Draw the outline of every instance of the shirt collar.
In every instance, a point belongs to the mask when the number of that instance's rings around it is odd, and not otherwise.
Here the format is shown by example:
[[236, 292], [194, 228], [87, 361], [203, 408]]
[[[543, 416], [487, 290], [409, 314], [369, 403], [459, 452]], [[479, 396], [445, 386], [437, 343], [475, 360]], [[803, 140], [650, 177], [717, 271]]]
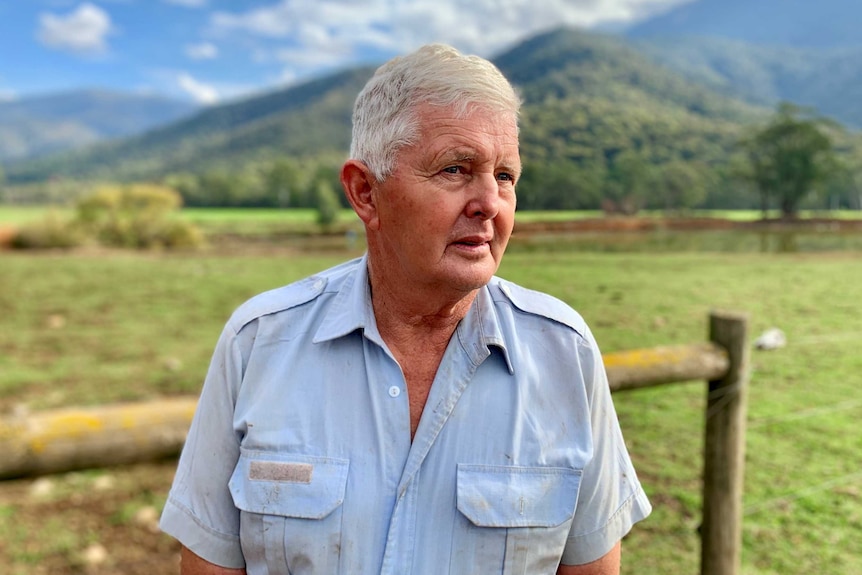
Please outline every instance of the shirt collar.
[[488, 286], [484, 286], [479, 291], [468, 313], [459, 324], [455, 336], [459, 338], [462, 347], [477, 366], [491, 354], [491, 347], [497, 347], [502, 354], [510, 373], [514, 373], [502, 327]]
[[[365, 337], [386, 349], [378, 330], [372, 307], [366, 254], [357, 263], [356, 267], [342, 282], [314, 337], [313, 342], [318, 343], [345, 336], [358, 329], [363, 329]], [[513, 374], [513, 370], [502, 329], [489, 289], [485, 286], [479, 290], [469, 311], [459, 324], [453, 337], [457, 337], [461, 346], [476, 366], [483, 362], [491, 353], [490, 346], [499, 348], [506, 362], [509, 372]]]
[[367, 268], [367, 253], [358, 262], [352, 272], [347, 275], [337, 288], [337, 292], [322, 321], [314, 337], [313, 342], [317, 343], [342, 337], [358, 329], [364, 330], [365, 336], [382, 346], [382, 339], [379, 334], [373, 312]]

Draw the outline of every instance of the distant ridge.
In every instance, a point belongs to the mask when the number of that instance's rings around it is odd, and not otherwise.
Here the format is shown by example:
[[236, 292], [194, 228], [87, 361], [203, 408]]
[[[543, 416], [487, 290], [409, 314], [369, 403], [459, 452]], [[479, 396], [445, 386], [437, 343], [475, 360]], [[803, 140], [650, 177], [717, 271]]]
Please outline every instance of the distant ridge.
[[716, 37], [639, 38], [632, 40], [640, 50], [654, 60], [689, 79], [726, 95], [744, 99], [755, 104], [773, 107], [778, 101], [788, 101], [815, 109], [822, 115], [828, 116], [851, 128], [862, 129], [862, 46], [825, 49], [808, 49], [789, 47], [755, 45], [737, 40]]
[[[719, 162], [745, 125], [765, 115], [766, 111], [708, 89], [652, 62], [618, 37], [565, 28], [535, 36], [494, 59], [503, 72], [517, 85], [524, 98], [522, 148], [526, 160], [586, 163], [604, 162], [626, 148], [638, 149], [649, 161], [661, 162], [677, 158], [698, 158], [706, 162]], [[351, 109], [356, 96], [374, 69], [370, 66], [348, 70], [292, 87], [206, 109], [193, 116], [139, 136], [88, 149], [8, 166], [7, 179], [21, 183], [43, 180], [50, 177], [133, 179], [159, 178], [169, 173], [241, 168], [251, 162], [266, 162], [282, 157], [345, 156], [349, 146]]]
[[862, 47], [862, 2], [853, 0], [693, 0], [629, 28], [627, 35], [633, 38], [653, 37], [712, 36], [740, 40], [754, 44], [801, 48], [823, 48]]
[[196, 110], [197, 106], [187, 102], [152, 95], [136, 94], [94, 89], [83, 89], [72, 91], [40, 95], [18, 100], [0, 102], [0, 162], [48, 154], [56, 151], [90, 144], [101, 140], [132, 135], [176, 120]]
[[143, 179], [158, 177], [170, 172], [197, 171], [214, 168], [235, 169], [250, 161], [271, 160], [283, 155], [306, 156], [331, 152], [343, 152], [349, 145], [352, 101], [374, 69], [362, 67], [345, 71], [299, 85], [208, 108], [190, 117], [155, 130], [108, 145], [101, 145], [9, 166], [7, 173], [9, 180], [22, 182], [42, 180], [49, 174], [75, 178]]
[[752, 120], [752, 108], [683, 77], [659, 65], [618, 36], [594, 33], [568, 28], [561, 28], [531, 38], [493, 60], [510, 81], [519, 86], [527, 105], [539, 105], [555, 98], [578, 100], [593, 99], [633, 106], [652, 104], [658, 106], [679, 107], [693, 114], [712, 118], [736, 121]]

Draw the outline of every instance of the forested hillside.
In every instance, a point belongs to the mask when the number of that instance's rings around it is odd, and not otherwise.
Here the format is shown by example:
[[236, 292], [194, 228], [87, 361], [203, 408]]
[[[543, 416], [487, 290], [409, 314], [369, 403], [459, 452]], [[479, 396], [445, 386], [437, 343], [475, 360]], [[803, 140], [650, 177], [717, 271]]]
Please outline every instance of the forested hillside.
[[[522, 92], [525, 102], [523, 117], [523, 149], [526, 162], [572, 162], [601, 169], [621, 151], [635, 148], [649, 163], [693, 158], [712, 163], [722, 159], [742, 126], [765, 112], [718, 94], [656, 66], [615, 37], [564, 29], [536, 37], [499, 56], [495, 62]], [[214, 168], [238, 168], [250, 162], [270, 161], [281, 156], [307, 157], [348, 150], [351, 102], [373, 70], [357, 69], [236, 103], [208, 109], [187, 120], [122, 142], [96, 146], [80, 152], [56, 156], [8, 168], [9, 181], [41, 180], [48, 177], [150, 179], [178, 172], [199, 172]]]
[[350, 114], [353, 99], [372, 72], [372, 69], [355, 69], [294, 87], [207, 109], [186, 120], [119, 142], [111, 142], [72, 152], [11, 166], [7, 171], [8, 180], [15, 182], [39, 181], [51, 177], [89, 178], [130, 180], [159, 178], [174, 172], [201, 172], [212, 168], [237, 169], [252, 161], [272, 160], [281, 156], [311, 156], [327, 152], [345, 150], [349, 144]]
[[862, 53], [862, 46], [816, 50], [781, 46], [760, 46], [726, 38], [710, 37], [663, 38], [635, 40], [633, 45], [652, 59], [691, 80], [721, 93], [761, 105], [772, 106], [781, 101], [788, 101], [814, 108], [820, 113], [852, 128], [862, 128]]
[[862, 3], [851, 0], [825, 0], [818, 2], [803, 0], [698, 0], [680, 6], [634, 27], [626, 33], [632, 45], [656, 61], [696, 82], [728, 95], [771, 107], [783, 100], [814, 108], [820, 113], [854, 128], [862, 128], [862, 35], [859, 31], [859, 23], [862, 19]]
[[[519, 206], [524, 209], [570, 209], [602, 207], [608, 211], [630, 213], [642, 207], [668, 208], [705, 207], [756, 207], [758, 198], [737, 181], [739, 163], [744, 161], [738, 142], [752, 127], [767, 120], [773, 109], [738, 100], [717, 80], [709, 87], [656, 62], [656, 53], [636, 48], [620, 37], [562, 28], [530, 39], [494, 59], [523, 96], [521, 143], [525, 169], [519, 187]], [[338, 189], [337, 168], [349, 149], [351, 103], [374, 69], [357, 68], [270, 93], [207, 109], [188, 119], [131, 139], [8, 166], [6, 180], [15, 185], [48, 181], [81, 180], [166, 181], [180, 189], [189, 205], [311, 205], [324, 189]]]
[[[706, 170], [713, 170], [725, 163], [745, 126], [765, 117], [769, 112], [719, 94], [683, 78], [653, 63], [616, 37], [582, 33], [565, 28], [533, 38], [494, 60], [508, 77], [520, 88], [525, 102], [522, 121], [522, 148], [526, 169], [522, 197], [525, 204], [545, 209], [594, 207], [603, 198], [622, 203], [627, 196], [637, 196], [648, 182], [650, 168], [666, 164], [695, 163], [702, 180], [701, 195], [707, 194]], [[665, 200], [655, 198], [661, 206]]]

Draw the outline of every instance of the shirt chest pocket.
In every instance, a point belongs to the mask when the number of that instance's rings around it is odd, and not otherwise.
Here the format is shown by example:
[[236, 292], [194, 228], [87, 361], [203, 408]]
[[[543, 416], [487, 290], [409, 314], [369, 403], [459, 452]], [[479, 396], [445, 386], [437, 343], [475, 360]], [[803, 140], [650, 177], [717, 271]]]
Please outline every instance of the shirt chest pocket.
[[460, 514], [453, 533], [450, 573], [488, 572], [488, 566], [501, 565], [503, 575], [555, 573], [564, 548], [576, 505], [582, 470], [568, 468], [496, 466], [459, 464], [457, 468], [457, 507]]
[[344, 499], [350, 460], [343, 459], [263, 452], [243, 452], [240, 457], [229, 484], [234, 503], [241, 512], [240, 536], [248, 574], [263, 573], [337, 573], [341, 546], [342, 504]]

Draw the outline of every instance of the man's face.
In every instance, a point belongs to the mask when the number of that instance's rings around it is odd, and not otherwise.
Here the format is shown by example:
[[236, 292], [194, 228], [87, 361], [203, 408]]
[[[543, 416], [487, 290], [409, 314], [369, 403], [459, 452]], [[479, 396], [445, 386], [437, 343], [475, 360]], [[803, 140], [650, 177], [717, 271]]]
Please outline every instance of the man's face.
[[374, 186], [378, 215], [376, 262], [377, 271], [396, 281], [399, 289], [437, 288], [446, 293], [469, 292], [486, 284], [498, 268], [513, 228], [516, 201], [515, 183], [521, 171], [516, 120], [512, 114], [499, 114], [475, 107], [465, 119], [458, 119], [451, 109], [423, 105], [419, 107], [420, 135], [417, 143], [399, 151], [395, 170], [385, 181]]

